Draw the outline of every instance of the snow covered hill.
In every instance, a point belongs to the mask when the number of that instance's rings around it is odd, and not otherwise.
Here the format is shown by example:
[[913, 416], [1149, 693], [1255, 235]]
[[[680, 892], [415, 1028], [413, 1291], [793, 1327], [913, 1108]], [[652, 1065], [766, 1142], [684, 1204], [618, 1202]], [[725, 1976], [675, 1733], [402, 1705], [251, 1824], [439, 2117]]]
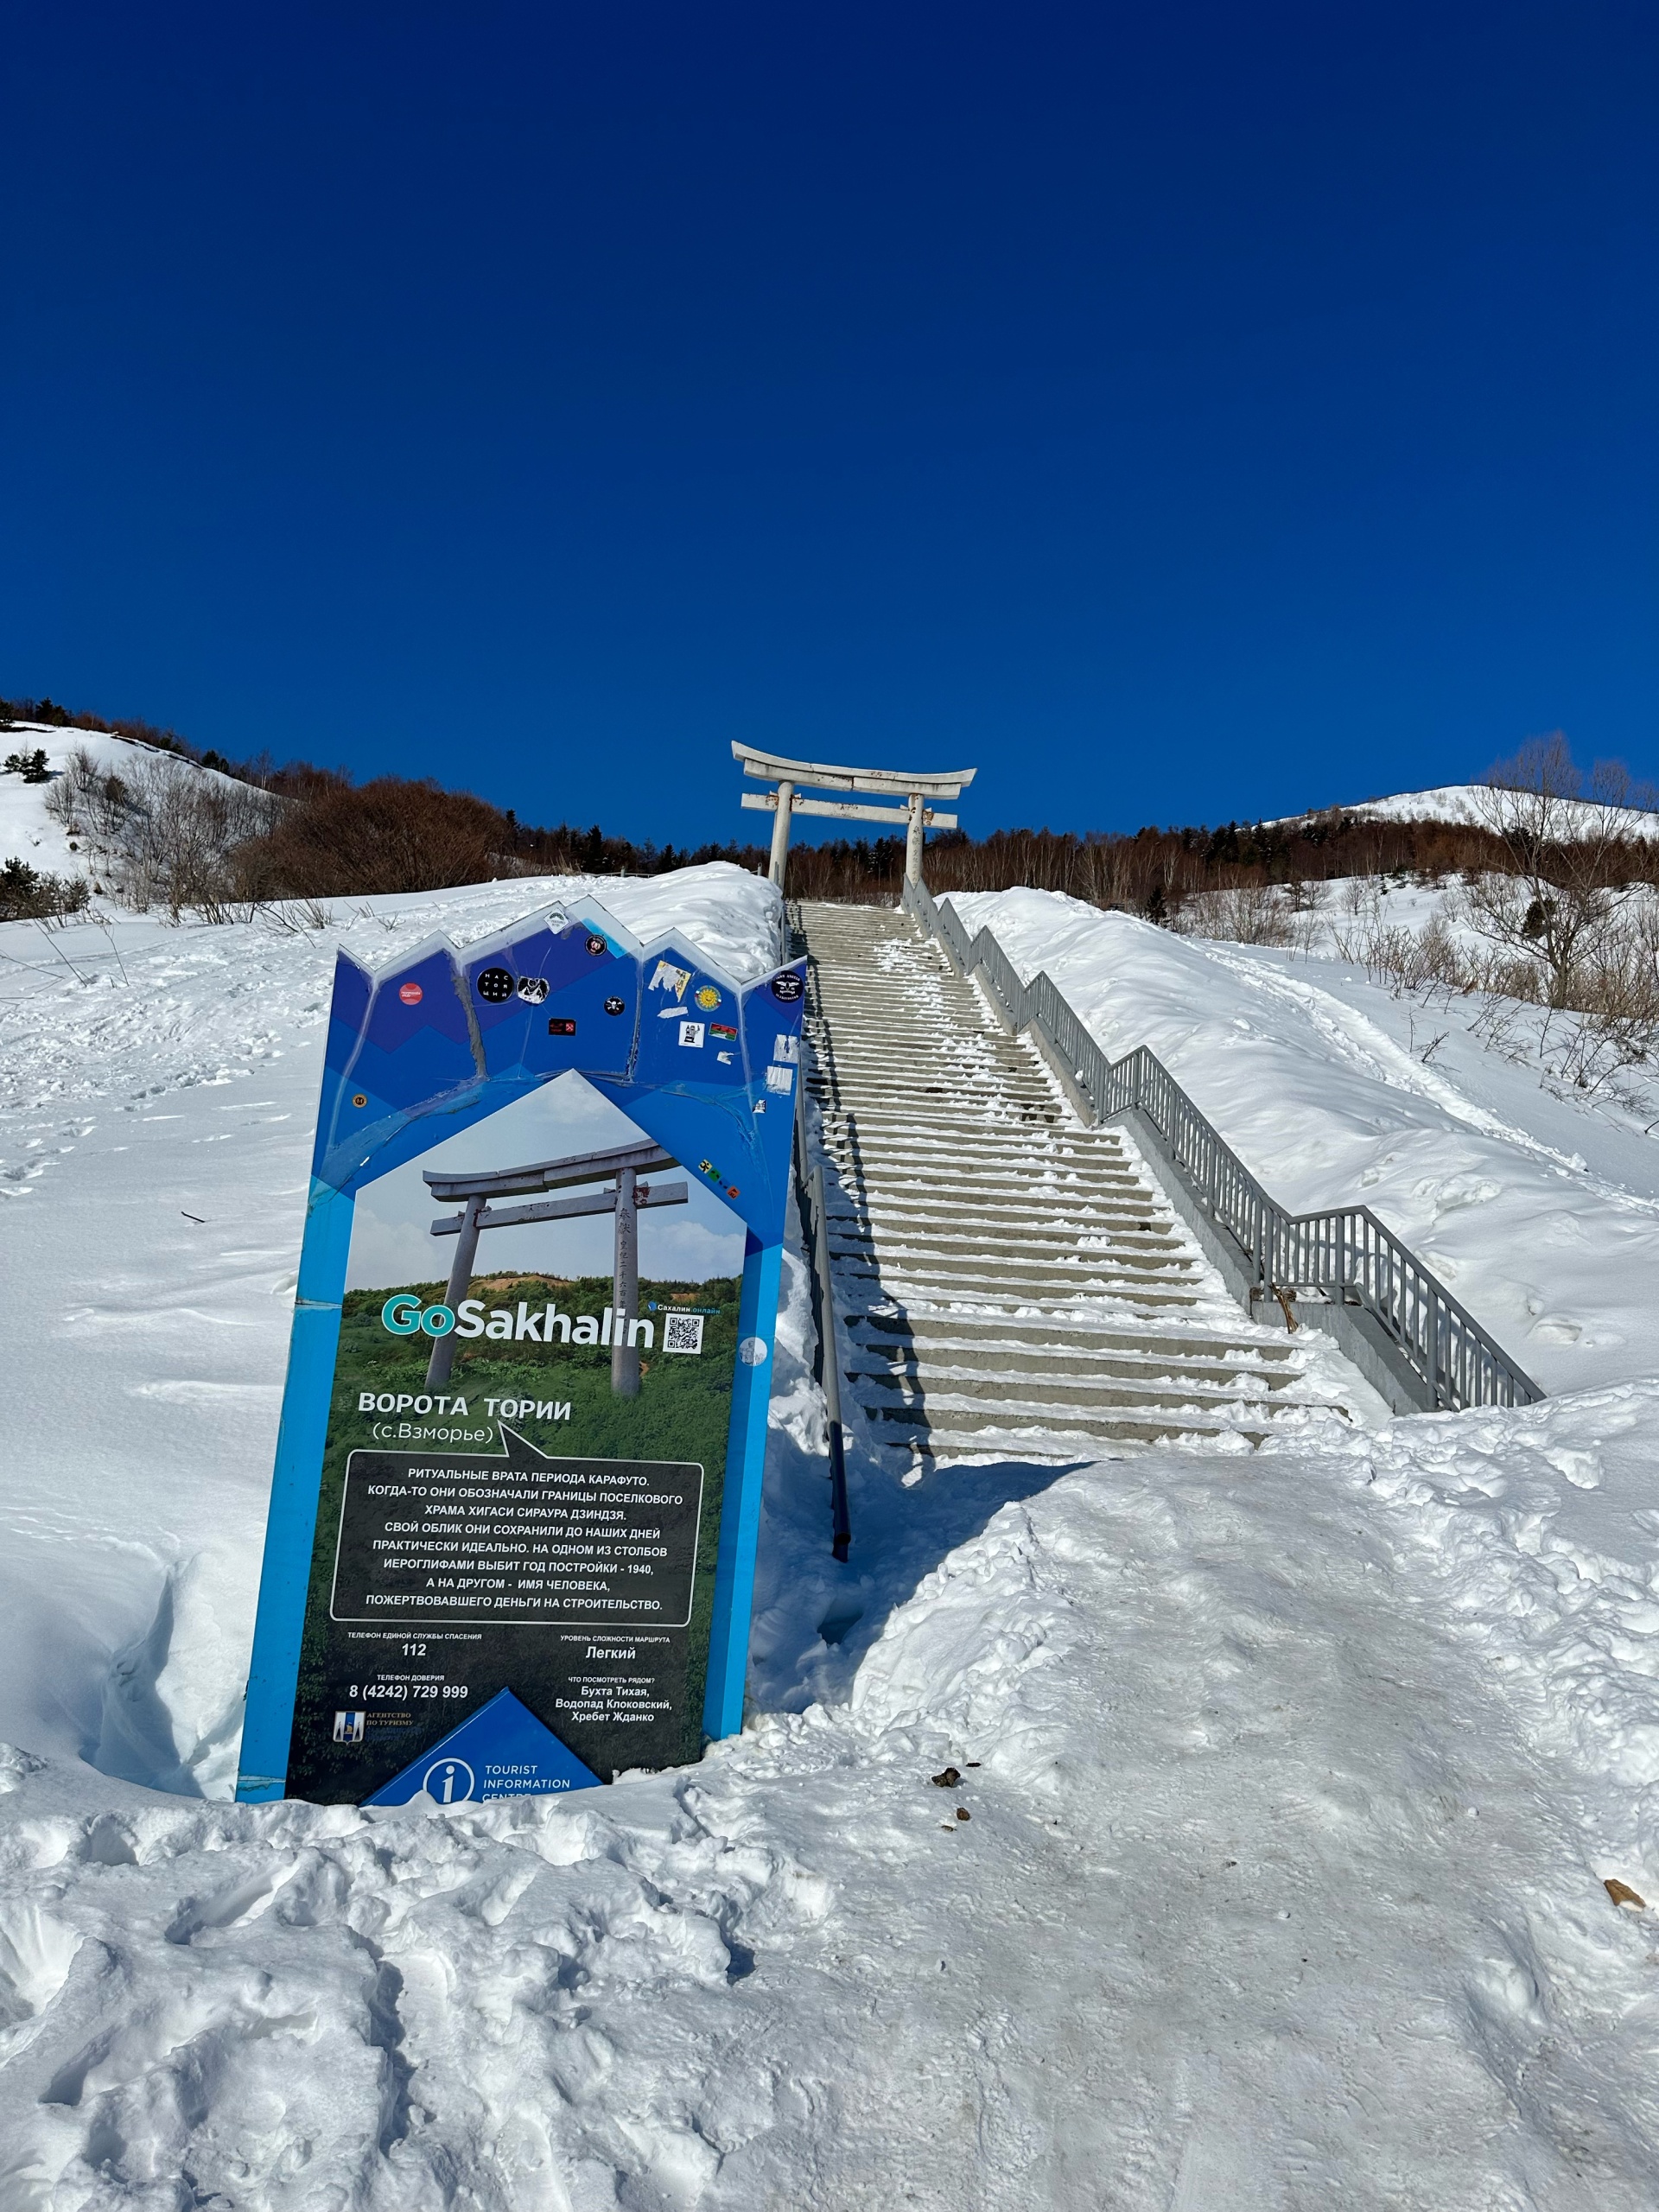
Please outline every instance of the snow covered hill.
[[[1363, 819], [1387, 821], [1436, 821], [1479, 827], [1489, 825], [1489, 815], [1482, 812], [1483, 806], [1490, 807], [1491, 794], [1488, 786], [1469, 785], [1439, 787], [1344, 804], [1335, 810]], [[1659, 838], [1659, 814], [1630, 808], [1614, 810], [1624, 817], [1620, 835], [1635, 839]], [[1604, 810], [1573, 800], [1560, 803], [1565, 822], [1591, 827], [1592, 817], [1599, 818]], [[1309, 810], [1306, 814], [1279, 818], [1273, 827], [1306, 821], [1322, 810]]]
[[[1390, 1027], [1405, 1015], [1342, 971], [1186, 940], [1032, 893], [960, 903], [1062, 984], [1109, 1047], [1152, 1043], [1272, 1186], [1319, 1199], [1363, 1190], [1558, 1395], [1528, 1413], [1412, 1420], [1237, 1454], [1159, 1451], [1066, 1468], [1008, 1462], [913, 1471], [853, 1435], [854, 1560], [833, 1563], [800, 1262], [786, 1270], [747, 1729], [696, 1766], [564, 1800], [390, 1813], [227, 1804], [334, 942], [384, 957], [436, 925], [470, 937], [571, 887], [517, 882], [338, 911], [333, 928], [0, 927], [0, 1173], [11, 1409], [1, 1587], [0, 1896], [0, 2209], [52, 2212], [216, 2203], [243, 2212], [762, 2209], [1309, 2212], [1327, 2208], [1646, 2212], [1659, 2162], [1651, 1913], [1611, 1901], [1605, 1878], [1659, 1895], [1659, 1599], [1653, 1143], [1524, 1086], [1465, 1037], [1426, 1067]], [[775, 908], [765, 884], [722, 868], [598, 888], [642, 935], [677, 916], [734, 974], [763, 966]]]
[[[102, 773], [116, 775], [130, 785], [159, 762], [189, 778], [240, 791], [234, 779], [175, 754], [119, 736], [73, 728], [19, 723], [0, 733], [0, 755], [42, 750], [54, 779], [60, 778], [73, 753], [86, 753]], [[53, 785], [29, 783], [13, 773], [0, 776], [0, 864], [15, 856], [37, 870], [67, 878], [89, 874], [92, 858], [82, 843], [72, 842], [62, 823], [53, 817], [46, 804]]]

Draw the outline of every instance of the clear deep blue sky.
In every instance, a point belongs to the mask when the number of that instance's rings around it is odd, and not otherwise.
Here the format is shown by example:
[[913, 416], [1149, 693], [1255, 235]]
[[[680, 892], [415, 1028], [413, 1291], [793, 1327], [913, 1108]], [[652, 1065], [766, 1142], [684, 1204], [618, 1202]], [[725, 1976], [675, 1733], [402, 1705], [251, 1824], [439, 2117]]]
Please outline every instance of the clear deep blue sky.
[[1265, 813], [1475, 775], [1530, 734], [1564, 726], [1576, 748], [1657, 776], [1655, 499], [1659, 356], [1659, 10], [1640, 4], [1085, 5], [500, 4], [88, 6], [65, 0], [6, 12], [0, 424], [0, 690], [172, 723], [200, 744], [440, 776], [543, 821], [566, 817], [681, 842], [741, 830], [728, 738], [835, 759], [982, 767], [965, 823], [1107, 827]]

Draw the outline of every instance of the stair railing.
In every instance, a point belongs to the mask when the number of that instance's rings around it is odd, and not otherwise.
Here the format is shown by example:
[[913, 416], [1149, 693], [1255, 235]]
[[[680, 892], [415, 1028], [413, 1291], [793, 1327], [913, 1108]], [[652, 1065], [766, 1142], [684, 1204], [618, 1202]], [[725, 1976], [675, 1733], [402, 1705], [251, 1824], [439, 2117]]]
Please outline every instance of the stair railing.
[[1025, 983], [988, 928], [971, 936], [949, 901], [936, 902], [922, 883], [906, 880], [900, 905], [940, 944], [957, 973], [980, 978], [1013, 1032], [1031, 1031], [1086, 1124], [1132, 1119], [1150, 1135], [1150, 1164], [1178, 1179], [1170, 1192], [1246, 1300], [1273, 1298], [1294, 1328], [1299, 1303], [1302, 1319], [1330, 1330], [1402, 1410], [1529, 1405], [1545, 1395], [1399, 1238], [1365, 1205], [1294, 1215], [1279, 1205], [1246, 1168], [1155, 1055], [1144, 1046], [1110, 1062], [1046, 972]]
[[[817, 1336], [815, 1376], [824, 1395], [830, 1489], [832, 1554], [838, 1562], [849, 1560], [851, 1531], [840, 1392], [839, 1351], [828, 1232], [828, 1217], [823, 1166], [810, 1164], [805, 1127], [805, 1083], [797, 1081], [792, 1156], [797, 1202], [799, 1208]], [[804, 942], [799, 928], [798, 908], [791, 905], [785, 910], [781, 958], [786, 962]]]

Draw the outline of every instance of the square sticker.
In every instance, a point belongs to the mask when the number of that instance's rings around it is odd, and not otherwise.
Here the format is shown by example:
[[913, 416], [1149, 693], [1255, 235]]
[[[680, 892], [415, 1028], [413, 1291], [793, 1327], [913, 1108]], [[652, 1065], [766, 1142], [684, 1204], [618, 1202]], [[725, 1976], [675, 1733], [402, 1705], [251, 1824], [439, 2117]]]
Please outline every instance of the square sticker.
[[794, 1071], [790, 1067], [773, 1065], [768, 1066], [766, 1071], [766, 1086], [769, 1090], [787, 1095], [793, 1090]]
[[700, 1313], [692, 1314], [671, 1313], [665, 1316], [664, 1332], [664, 1349], [666, 1353], [697, 1355], [702, 1351], [705, 1316]]
[[704, 1045], [705, 1026], [702, 1021], [683, 1019], [679, 1024], [679, 1043], [682, 1047], [701, 1047]]
[[794, 1034], [778, 1034], [775, 1038], [773, 1059], [778, 1063], [799, 1064], [799, 1038]]

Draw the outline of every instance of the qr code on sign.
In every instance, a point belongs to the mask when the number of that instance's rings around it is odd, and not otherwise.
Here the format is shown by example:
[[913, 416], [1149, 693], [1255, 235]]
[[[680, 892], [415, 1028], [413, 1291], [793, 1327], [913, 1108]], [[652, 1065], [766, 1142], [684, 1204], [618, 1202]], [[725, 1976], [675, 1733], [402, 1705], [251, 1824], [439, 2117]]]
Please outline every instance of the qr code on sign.
[[702, 1348], [702, 1338], [705, 1316], [700, 1314], [670, 1313], [664, 1319], [664, 1349], [666, 1353], [700, 1354]]

